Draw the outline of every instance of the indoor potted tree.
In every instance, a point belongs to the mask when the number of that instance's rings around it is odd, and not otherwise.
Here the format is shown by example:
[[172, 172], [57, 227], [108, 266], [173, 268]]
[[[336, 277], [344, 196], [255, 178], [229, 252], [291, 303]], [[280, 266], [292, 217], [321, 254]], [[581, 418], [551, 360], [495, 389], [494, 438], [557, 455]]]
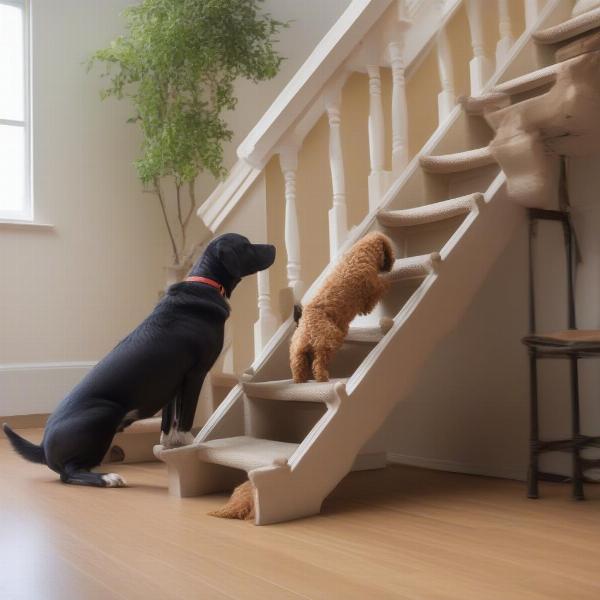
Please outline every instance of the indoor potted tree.
[[145, 189], [154, 195], [160, 204], [171, 247], [173, 264], [170, 268], [169, 282], [180, 279], [188, 270], [198, 243], [191, 248], [187, 236], [190, 220], [197, 206], [195, 184], [198, 174], [206, 169], [216, 177], [223, 177], [223, 142], [230, 140], [232, 133], [223, 117], [224, 112], [235, 108], [234, 81], [240, 77], [258, 81], [275, 77], [282, 59], [274, 49], [277, 33], [285, 24], [260, 11], [261, 0], [145, 0], [125, 10], [126, 33], [112, 42], [109, 47], [95, 52], [89, 61], [89, 69], [97, 62], [106, 66], [102, 76], [108, 78], [109, 84], [102, 92], [102, 97], [128, 98], [135, 112], [127, 122], [138, 124], [143, 134], [141, 154], [135, 165]]

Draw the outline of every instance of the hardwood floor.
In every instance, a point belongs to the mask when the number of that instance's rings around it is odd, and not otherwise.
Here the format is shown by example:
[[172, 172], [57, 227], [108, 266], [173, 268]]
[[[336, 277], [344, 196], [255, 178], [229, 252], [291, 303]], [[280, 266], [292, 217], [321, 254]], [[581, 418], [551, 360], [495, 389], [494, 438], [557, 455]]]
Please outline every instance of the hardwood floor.
[[[5, 439], [0, 439], [0, 596], [1, 600], [214, 599], [292, 599], [533, 600], [600, 599], [600, 487], [587, 486], [588, 502], [572, 502], [567, 485], [544, 484], [544, 500], [527, 501], [522, 483], [393, 466], [381, 471], [354, 473], [347, 477], [327, 501], [321, 516], [268, 527], [207, 517], [206, 512], [221, 504], [225, 496], [179, 499], [167, 495], [163, 464], [123, 465], [115, 468], [132, 486], [126, 489], [97, 489], [62, 485], [48, 468], [27, 463], [12, 454]], [[39, 439], [39, 430], [23, 432], [31, 439]]]

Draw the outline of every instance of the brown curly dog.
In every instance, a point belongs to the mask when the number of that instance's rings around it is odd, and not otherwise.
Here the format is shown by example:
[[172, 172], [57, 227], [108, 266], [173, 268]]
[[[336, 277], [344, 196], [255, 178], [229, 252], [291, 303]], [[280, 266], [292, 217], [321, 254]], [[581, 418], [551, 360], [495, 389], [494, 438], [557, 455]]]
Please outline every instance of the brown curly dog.
[[394, 254], [390, 238], [379, 232], [371, 232], [355, 243], [336, 265], [312, 300], [304, 307], [298, 327], [292, 337], [290, 349], [290, 364], [294, 381], [299, 384], [308, 381], [312, 374], [317, 381], [323, 382], [329, 379], [328, 366], [335, 353], [341, 346], [348, 333], [350, 323], [357, 314], [367, 314], [371, 312], [388, 287], [387, 282], [378, 275], [382, 272], [390, 272], [394, 262]]

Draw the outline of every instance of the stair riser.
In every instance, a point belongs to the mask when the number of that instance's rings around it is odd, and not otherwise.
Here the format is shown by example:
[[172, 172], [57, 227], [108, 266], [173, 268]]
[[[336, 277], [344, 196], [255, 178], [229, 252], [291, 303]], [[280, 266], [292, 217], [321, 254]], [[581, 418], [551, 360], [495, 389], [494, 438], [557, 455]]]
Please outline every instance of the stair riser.
[[244, 402], [245, 410], [245, 434], [252, 437], [292, 443], [300, 443], [324, 414], [327, 410], [327, 406], [323, 403], [313, 402], [291, 402], [274, 400], [254, 399], [246, 398]]
[[434, 253], [440, 250], [464, 219], [467, 213], [441, 221], [408, 228], [388, 227], [382, 227], [383, 232], [390, 237], [394, 243], [397, 257], [406, 257]]
[[407, 280], [400, 282], [391, 285], [389, 291], [380, 303], [381, 311], [382, 315], [391, 317], [395, 316], [411, 297], [423, 282], [424, 278], [414, 278], [416, 279]]
[[452, 174], [444, 177], [447, 184], [449, 197], [457, 197], [485, 190], [489, 187], [500, 172], [500, 167], [495, 164], [468, 172]]

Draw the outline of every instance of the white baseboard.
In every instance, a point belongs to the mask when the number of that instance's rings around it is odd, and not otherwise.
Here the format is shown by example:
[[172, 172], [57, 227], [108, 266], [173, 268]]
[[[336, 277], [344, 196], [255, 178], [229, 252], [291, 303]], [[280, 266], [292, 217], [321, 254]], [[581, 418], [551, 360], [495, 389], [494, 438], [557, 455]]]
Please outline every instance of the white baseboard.
[[479, 475], [502, 478], [524, 481], [526, 477], [526, 471], [525, 467], [517, 465], [509, 465], [505, 466], [464, 463], [445, 460], [413, 456], [392, 452], [387, 453], [388, 462], [393, 463], [430, 469], [475, 475]]
[[39, 414], [51, 413], [68, 392], [83, 378], [97, 362], [50, 362], [42, 363], [0, 364], [0, 416]]

